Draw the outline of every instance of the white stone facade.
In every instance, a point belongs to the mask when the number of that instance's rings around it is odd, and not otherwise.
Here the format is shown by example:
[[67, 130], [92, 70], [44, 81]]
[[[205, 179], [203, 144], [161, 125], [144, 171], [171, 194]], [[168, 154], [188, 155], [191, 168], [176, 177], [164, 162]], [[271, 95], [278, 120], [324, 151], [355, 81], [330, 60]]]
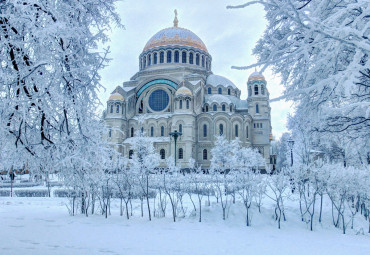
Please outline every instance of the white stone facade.
[[139, 71], [131, 79], [115, 89], [109, 99], [103, 117], [110, 130], [107, 136], [115, 144], [118, 151], [126, 156], [130, 156], [130, 141], [140, 130], [144, 132], [148, 139], [152, 139], [158, 152], [162, 156], [161, 167], [165, 167], [167, 157], [174, 157], [174, 141], [168, 134], [176, 130], [183, 133], [177, 141], [177, 161], [183, 169], [188, 167], [189, 159], [192, 158], [204, 168], [210, 167], [211, 151], [216, 135], [223, 134], [229, 139], [239, 139], [243, 146], [251, 146], [259, 149], [268, 164], [270, 159], [271, 110], [269, 104], [269, 95], [264, 77], [256, 72], [250, 76], [247, 83], [248, 91], [248, 96], [247, 100], [240, 99], [240, 90], [227, 78], [212, 74], [211, 65], [212, 58], [203, 42], [195, 34], [188, 30], [175, 26], [162, 30], [150, 39], [139, 58]]

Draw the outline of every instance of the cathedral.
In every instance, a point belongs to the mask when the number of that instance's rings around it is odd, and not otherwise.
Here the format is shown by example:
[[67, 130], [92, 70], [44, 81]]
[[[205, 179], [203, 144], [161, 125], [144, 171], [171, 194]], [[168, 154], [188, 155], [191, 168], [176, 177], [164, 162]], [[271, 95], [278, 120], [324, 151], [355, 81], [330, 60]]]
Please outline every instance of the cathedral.
[[[238, 138], [243, 146], [257, 148], [269, 165], [270, 161], [271, 119], [270, 113], [269, 97], [264, 76], [257, 72], [252, 73], [249, 77], [247, 82], [248, 98], [244, 100], [240, 98], [241, 90], [227, 78], [212, 73], [212, 57], [203, 41], [190, 30], [178, 26], [178, 20], [175, 16], [173, 27], [163, 29], [150, 38], [139, 57], [139, 70], [130, 80], [125, 82], [114, 90], [107, 101], [107, 107], [103, 114], [104, 120], [109, 129], [108, 138], [121, 154], [131, 158], [133, 152], [130, 145], [135, 136], [141, 133], [152, 140], [161, 160], [161, 167], [165, 167], [167, 158], [176, 156], [176, 161], [183, 168], [187, 168], [191, 158], [205, 169], [209, 168], [212, 156], [211, 151], [216, 136], [222, 135], [230, 140]], [[179, 135], [176, 144], [172, 135], [176, 130]]]

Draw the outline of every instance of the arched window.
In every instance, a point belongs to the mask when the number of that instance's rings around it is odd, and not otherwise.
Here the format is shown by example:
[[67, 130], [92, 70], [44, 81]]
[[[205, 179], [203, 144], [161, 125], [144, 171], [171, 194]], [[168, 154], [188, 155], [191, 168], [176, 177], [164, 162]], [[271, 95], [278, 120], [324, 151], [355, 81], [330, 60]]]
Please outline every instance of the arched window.
[[203, 126], [203, 137], [207, 137], [207, 126], [205, 123]]
[[231, 93], [231, 90], [229, 88], [228, 90], [228, 95], [232, 94]]
[[182, 109], [182, 105], [183, 103], [181, 99], [179, 102], [179, 109]]
[[260, 105], [256, 104], [256, 113], [259, 113], [259, 106]]
[[186, 56], [187, 58], [186, 51], [183, 51], [182, 54], [182, 63], [186, 63], [187, 61]]
[[220, 124], [219, 127], [219, 134], [220, 136], [223, 135], [223, 124]]
[[264, 95], [265, 93], [264, 87], [265, 86], [261, 85], [261, 94]]
[[262, 128], [263, 127], [261, 122], [260, 124], [260, 128]]
[[154, 53], [153, 62], [153, 64], [157, 64], [157, 53]]
[[144, 62], [143, 66], [145, 69], [146, 65], [146, 57], [144, 57]]
[[190, 105], [189, 100], [186, 100], [186, 109], [189, 109], [190, 107]]
[[248, 89], [248, 96], [251, 96], [252, 92], [251, 90], [251, 86], [249, 86]]
[[160, 157], [161, 159], [165, 159], [165, 151], [166, 150], [162, 149], [160, 151]]
[[202, 55], [202, 67], [206, 66], [205, 65], [204, 55], [203, 57]]
[[142, 126], [140, 130], [141, 134], [145, 133], [144, 132], [144, 128]]
[[179, 63], [179, 51], [175, 51], [174, 57], [174, 61], [175, 63]]
[[179, 124], [179, 132], [182, 133], [183, 132], [182, 128], [182, 124]]
[[230, 112], [232, 112], [233, 108], [232, 104], [231, 106], [230, 104]]
[[259, 86], [255, 85], [254, 90], [255, 95], [258, 95], [258, 87]]
[[246, 138], [249, 138], [249, 126], [247, 126], [246, 129]]
[[172, 52], [171, 51], [167, 51], [167, 63], [171, 63], [172, 59]]
[[113, 113], [113, 105], [111, 105], [110, 113]]
[[112, 131], [113, 130], [109, 129], [109, 137], [113, 136], [112, 135]]
[[189, 64], [193, 64], [194, 62], [194, 57], [192, 52], [190, 52], [189, 55]]
[[210, 87], [208, 89], [208, 94], [212, 94], [212, 91]]
[[183, 149], [181, 148], [179, 148], [178, 155], [178, 159], [183, 159]]
[[160, 63], [164, 63], [164, 52], [160, 52]]
[[235, 125], [235, 137], [238, 137], [238, 125]]
[[213, 111], [217, 111], [217, 105], [215, 103], [213, 106]]
[[208, 112], [209, 110], [209, 108], [207, 104], [205, 107], [205, 111]]
[[119, 113], [119, 107], [121, 106], [117, 105], [116, 106], [116, 113]]
[[218, 88], [218, 94], [222, 94], [222, 88]]
[[164, 126], [161, 126], [161, 136], [164, 136]]
[[135, 128], [131, 127], [131, 137], [134, 137], [134, 129]]
[[199, 54], [196, 54], [196, 65], [199, 65], [200, 63], [200, 58]]
[[133, 154], [133, 150], [129, 150], [129, 159], [132, 159]]
[[207, 160], [208, 159], [208, 155], [206, 154], [208, 154], [206, 149], [204, 149], [203, 152], [203, 160]]
[[150, 136], [153, 137], [154, 135], [154, 127], [152, 126], [150, 130]]
[[151, 54], [149, 54], [148, 57], [148, 66], [152, 65], [151, 64]]
[[222, 105], [222, 111], [226, 111], [226, 106], [224, 105]]

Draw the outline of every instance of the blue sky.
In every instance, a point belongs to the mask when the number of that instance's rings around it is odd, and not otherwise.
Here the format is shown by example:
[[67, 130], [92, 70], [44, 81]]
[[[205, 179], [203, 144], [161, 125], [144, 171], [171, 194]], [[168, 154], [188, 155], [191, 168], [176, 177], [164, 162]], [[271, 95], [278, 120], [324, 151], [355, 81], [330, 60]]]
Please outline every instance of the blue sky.
[[[247, 89], [246, 84], [248, 77], [254, 70], [239, 71], [231, 69], [231, 66], [245, 66], [256, 62], [256, 58], [252, 54], [252, 49], [262, 34], [266, 25], [264, 9], [260, 6], [252, 6], [244, 9], [232, 10], [225, 9], [227, 5], [242, 4], [243, 0], [236, 1], [214, 0], [210, 1], [200, 0], [189, 0], [185, 1], [175, 0], [124, 0], [117, 5], [125, 29], [114, 28], [109, 34], [110, 40], [104, 47], [110, 46], [110, 52], [111, 63], [101, 72], [102, 82], [106, 89], [99, 94], [100, 99], [104, 105], [115, 87], [130, 79], [138, 70], [139, 63], [138, 58], [148, 40], [161, 29], [173, 26], [174, 8], [178, 10], [179, 27], [187, 28], [199, 36], [207, 46], [209, 52], [212, 56], [212, 69], [213, 73], [224, 76], [233, 81], [242, 92], [240, 97], [245, 100], [247, 96]], [[271, 104], [272, 112], [272, 127], [274, 136], [278, 138], [285, 131], [286, 117], [290, 109], [291, 103], [280, 101]], [[271, 99], [281, 95], [283, 88], [278, 77], [268, 70], [263, 74], [266, 78]]]

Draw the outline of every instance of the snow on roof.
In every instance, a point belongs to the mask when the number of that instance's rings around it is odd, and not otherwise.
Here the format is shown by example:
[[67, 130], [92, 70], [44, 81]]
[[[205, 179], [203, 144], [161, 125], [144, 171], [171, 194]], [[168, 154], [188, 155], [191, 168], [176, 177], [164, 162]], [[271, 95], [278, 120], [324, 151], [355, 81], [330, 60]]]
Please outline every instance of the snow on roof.
[[216, 103], [222, 103], [231, 104], [231, 103], [235, 105], [237, 109], [248, 109], [248, 104], [246, 100], [242, 100], [234, 96], [225, 95], [213, 94], [211, 95], [205, 95], [205, 102], [209, 104]]
[[127, 92], [132, 90], [136, 88], [134, 87], [122, 87], [123, 90]]
[[228, 79], [222, 76], [212, 74], [207, 77], [207, 79], [206, 84], [209, 85], [216, 87], [220, 85], [224, 87], [228, 87], [230, 86], [234, 88], [234, 89], [237, 88], [233, 82], [232, 82]]
[[187, 81], [194, 86], [198, 84], [200, 81], [201, 83], [201, 80], [198, 80], [194, 81]]
[[134, 116], [132, 119], [137, 120], [142, 119], [140, 118], [145, 119], [155, 119], [164, 118], [168, 118], [172, 116], [173, 115], [169, 113], [155, 114], [149, 113], [151, 114], [142, 114]]
[[[139, 139], [144, 139], [148, 141], [150, 141], [154, 143], [155, 142], [170, 142], [170, 137], [142, 137]], [[133, 144], [138, 137], [131, 137], [126, 139], [125, 139], [123, 143]]]

